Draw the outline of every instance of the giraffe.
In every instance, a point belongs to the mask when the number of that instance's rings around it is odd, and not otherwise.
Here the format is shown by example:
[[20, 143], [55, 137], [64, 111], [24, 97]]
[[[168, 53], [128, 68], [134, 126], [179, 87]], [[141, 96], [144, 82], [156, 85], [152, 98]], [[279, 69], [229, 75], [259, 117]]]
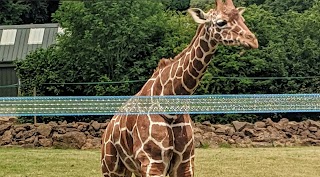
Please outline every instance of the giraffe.
[[[133, 173], [136, 177], [163, 177], [168, 175], [171, 177], [190, 177], [194, 176], [194, 141], [192, 125], [192, 120], [188, 114], [180, 115], [152, 115], [148, 114], [124, 115], [119, 115], [114, 116], [109, 123], [102, 138], [101, 159], [101, 164], [102, 172], [104, 177], [131, 177]], [[188, 46], [182, 52], [172, 59], [161, 59], [156, 70], [142, 88], [135, 96], [189, 95], [194, 93], [207, 67], [215, 52], [217, 45], [239, 45], [249, 48], [258, 48], [258, 41], [254, 34], [249, 30], [242, 15], [245, 9], [241, 7], [237, 9], [231, 0], [216, 0], [214, 9], [211, 9], [206, 13], [197, 8], [192, 8], [188, 10], [195, 22], [199, 24], [195, 35]]]

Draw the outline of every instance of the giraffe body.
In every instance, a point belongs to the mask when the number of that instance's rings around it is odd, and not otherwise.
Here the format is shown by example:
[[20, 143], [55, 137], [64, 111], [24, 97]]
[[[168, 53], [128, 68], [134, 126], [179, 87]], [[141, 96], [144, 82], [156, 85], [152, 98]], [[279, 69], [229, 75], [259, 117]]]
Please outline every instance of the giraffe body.
[[106, 172], [105, 176], [122, 176], [131, 177], [132, 172], [137, 176], [165, 176], [170, 173], [170, 176], [178, 176], [183, 173], [187, 176], [193, 176], [193, 158], [194, 154], [192, 124], [190, 117], [187, 115], [179, 115], [175, 121], [170, 124], [160, 115], [153, 116], [147, 115], [131, 115], [129, 116], [119, 116], [111, 120], [109, 124], [114, 126], [108, 126], [106, 131], [114, 134], [116, 136], [110, 136], [104, 140], [105, 144], [102, 150], [105, 155], [102, 164], [102, 168], [103, 172]]
[[[129, 177], [133, 174], [139, 177], [163, 177], [168, 175], [171, 177], [190, 177], [194, 176], [194, 141], [192, 125], [192, 120], [188, 114], [182, 115], [156, 115], [143, 114], [139, 115], [115, 115], [109, 123], [102, 140], [102, 155], [101, 162], [103, 175], [106, 177], [117, 177], [122, 176]], [[226, 0], [225, 4], [222, 0], [216, 0], [216, 9], [211, 9], [207, 14], [199, 9], [190, 9], [189, 11], [196, 22], [200, 24], [194, 37], [189, 46], [173, 59], [161, 59], [156, 70], [140, 91], [135, 96], [189, 95], [194, 93], [213, 55], [218, 44], [231, 45], [243, 45], [247, 47], [254, 48], [258, 47], [257, 39], [255, 37], [245, 25], [243, 17], [241, 16], [242, 12], [234, 7], [231, 0]]]

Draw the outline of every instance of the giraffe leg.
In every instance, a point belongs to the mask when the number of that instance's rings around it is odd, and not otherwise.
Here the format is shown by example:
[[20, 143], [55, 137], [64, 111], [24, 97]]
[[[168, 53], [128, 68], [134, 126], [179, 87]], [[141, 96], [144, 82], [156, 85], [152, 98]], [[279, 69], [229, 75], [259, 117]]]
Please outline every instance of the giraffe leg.
[[106, 142], [102, 147], [102, 156], [101, 161], [102, 173], [104, 177], [131, 177], [132, 175], [132, 173], [128, 170], [120, 159], [119, 155], [117, 152], [115, 146], [110, 142]]
[[[173, 168], [171, 172], [170, 170], [170, 177], [193, 177], [194, 175], [194, 151], [190, 151], [192, 152], [188, 152], [188, 154], [183, 153], [179, 152], [174, 152], [173, 158], [175, 163]], [[189, 158], [185, 160], [182, 160], [182, 159], [187, 156], [189, 156]]]
[[174, 135], [174, 143], [175, 145], [171, 168], [170, 171], [170, 177], [193, 177], [194, 175], [194, 141], [192, 125], [191, 119], [188, 115], [184, 115], [176, 120], [172, 127], [172, 128]]
[[120, 155], [116, 148], [115, 144], [114, 144], [112, 139], [115, 137], [115, 133], [117, 133], [117, 129], [113, 128], [117, 126], [115, 126], [115, 122], [113, 119], [108, 125], [102, 139], [101, 156], [101, 165], [102, 173], [104, 177], [131, 177], [132, 173], [127, 169], [123, 163], [120, 158]]
[[[137, 123], [138, 125], [136, 130], [133, 134], [134, 140], [134, 151], [136, 159], [140, 162], [140, 168], [139, 172], [142, 177], [164, 177], [167, 175], [170, 164], [170, 161], [172, 157], [173, 149], [173, 139], [172, 130], [169, 124], [165, 122], [165, 120], [160, 116], [149, 116], [148, 119], [153, 121], [138, 121]], [[143, 120], [147, 120], [146, 116]]]

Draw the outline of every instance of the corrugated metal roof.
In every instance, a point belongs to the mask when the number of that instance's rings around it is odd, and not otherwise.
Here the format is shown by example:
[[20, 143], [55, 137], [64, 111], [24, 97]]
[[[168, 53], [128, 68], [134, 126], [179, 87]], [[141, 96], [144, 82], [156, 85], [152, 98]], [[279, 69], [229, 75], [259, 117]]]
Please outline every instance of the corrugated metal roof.
[[[13, 61], [17, 59], [24, 59], [29, 52], [34, 50], [38, 48], [46, 48], [52, 44], [56, 43], [56, 36], [59, 28], [59, 24], [55, 23], [53, 24], [41, 24], [19, 25], [8, 25], [0, 26], [0, 40], [3, 39], [3, 42], [0, 41], [0, 62], [8, 62]], [[5, 34], [10, 34], [11, 36], [2, 37], [4, 31], [12, 29], [17, 29], [15, 36], [12, 36], [13, 32], [5, 32]], [[34, 36], [29, 36], [31, 31], [41, 32], [44, 28], [43, 36], [40, 34], [30, 34]], [[15, 37], [13, 45], [12, 42], [12, 37]]]

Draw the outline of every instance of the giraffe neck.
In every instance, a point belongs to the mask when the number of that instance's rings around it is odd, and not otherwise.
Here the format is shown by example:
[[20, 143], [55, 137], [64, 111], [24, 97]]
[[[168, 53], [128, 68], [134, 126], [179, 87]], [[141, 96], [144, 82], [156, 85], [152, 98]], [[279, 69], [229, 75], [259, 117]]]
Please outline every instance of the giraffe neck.
[[212, 40], [209, 41], [210, 37], [210, 34], [206, 32], [207, 30], [204, 25], [200, 25], [197, 30], [196, 34], [187, 48], [185, 49], [172, 60], [166, 59], [162, 59], [158, 65], [165, 65], [156, 70], [152, 76], [142, 89], [138, 94], [139, 95], [189, 95], [194, 93], [202, 77], [205, 72], [210, 61], [214, 54], [217, 43], [216, 41]]
[[182, 75], [181, 83], [182, 89], [177, 91], [175, 94], [193, 94], [195, 91], [211, 60], [215, 52], [216, 46], [217, 46], [217, 42], [213, 40], [210, 40], [210, 34], [208, 33], [206, 28], [202, 24], [197, 31], [197, 35], [190, 45], [191, 47], [185, 53], [185, 55], [182, 55], [180, 59], [180, 66], [184, 69], [178, 71], [175, 75]]

